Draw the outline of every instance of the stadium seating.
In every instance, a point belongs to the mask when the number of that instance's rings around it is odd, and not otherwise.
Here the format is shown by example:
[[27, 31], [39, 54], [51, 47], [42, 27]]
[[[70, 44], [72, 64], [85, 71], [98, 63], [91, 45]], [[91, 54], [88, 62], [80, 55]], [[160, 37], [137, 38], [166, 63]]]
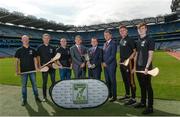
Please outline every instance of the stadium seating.
[[[53, 46], [58, 46], [60, 38], [64, 37], [68, 39], [68, 45], [70, 46], [75, 43], [74, 42], [74, 37], [77, 35], [81, 35], [83, 38], [83, 42], [88, 48], [90, 45], [90, 39], [95, 36], [99, 39], [99, 46], [101, 46], [102, 47], [105, 40], [103, 34], [104, 30], [99, 31], [81, 32], [57, 32], [40, 30], [27, 28], [25, 27], [20, 27], [2, 24], [0, 24], [0, 51], [1, 56], [7, 55], [7, 56], [11, 55], [12, 57], [14, 49], [15, 48], [17, 48], [21, 46], [21, 44], [20, 37], [25, 34], [29, 36], [30, 36], [31, 39], [29, 44], [35, 48], [40, 44], [42, 43], [42, 39], [41, 38], [43, 33], [49, 33], [52, 37], [51, 44], [55, 45]], [[178, 21], [176, 22], [154, 24], [148, 25], [148, 29], [149, 29], [148, 33], [151, 37], [155, 39], [156, 43], [156, 49], [163, 49], [174, 45], [179, 46], [180, 40], [180, 22]], [[138, 36], [138, 33], [136, 27], [128, 27], [128, 32], [129, 36], [136, 40], [137, 40]], [[111, 29], [113, 36], [113, 37], [117, 42], [120, 38], [118, 28], [115, 29]]]

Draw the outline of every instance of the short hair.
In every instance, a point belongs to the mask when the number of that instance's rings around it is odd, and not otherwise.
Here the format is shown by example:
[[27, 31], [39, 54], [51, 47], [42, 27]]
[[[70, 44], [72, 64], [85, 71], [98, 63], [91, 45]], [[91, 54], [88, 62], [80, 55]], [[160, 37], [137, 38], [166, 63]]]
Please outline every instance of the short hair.
[[94, 39], [97, 40], [98, 43], [98, 38], [97, 37], [93, 37], [90, 39]]
[[63, 37], [59, 39], [61, 40], [59, 41], [63, 40], [67, 40], [67, 39]]
[[82, 37], [80, 35], [76, 35], [75, 38], [76, 40], [76, 38], [80, 38], [82, 41]]
[[120, 25], [119, 28], [119, 29], [123, 28], [127, 29], [128, 28], [124, 25]]
[[42, 35], [42, 37], [49, 36], [47, 37], [51, 37], [50, 34], [46, 33]]
[[29, 36], [27, 35], [22, 35], [21, 40], [24, 36], [25, 37], [29, 38]]
[[107, 28], [104, 32], [104, 33], [108, 33], [112, 35], [112, 32], [108, 29]]
[[142, 22], [143, 23], [139, 23], [137, 26], [138, 29], [144, 26], [147, 28], [147, 27], [146, 23]]

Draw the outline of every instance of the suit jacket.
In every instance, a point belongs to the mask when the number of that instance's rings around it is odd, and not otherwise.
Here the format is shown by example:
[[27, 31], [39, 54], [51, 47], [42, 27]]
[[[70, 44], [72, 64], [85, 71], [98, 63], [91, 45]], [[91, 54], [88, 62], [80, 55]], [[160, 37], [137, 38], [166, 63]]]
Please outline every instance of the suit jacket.
[[89, 56], [90, 54], [90, 62], [91, 64], [95, 64], [96, 67], [94, 68], [101, 68], [102, 56], [102, 49], [98, 47], [97, 47], [95, 51], [94, 52], [93, 47], [91, 47], [88, 51]]
[[104, 43], [103, 52], [103, 63], [104, 61], [107, 65], [107, 67], [110, 66], [116, 66], [117, 65], [116, 60], [117, 45], [114, 40], [111, 40], [107, 46], [106, 47], [106, 43]]
[[78, 46], [74, 45], [70, 48], [70, 55], [71, 53], [73, 67], [76, 69], [78, 66], [79, 68], [81, 64], [85, 62], [83, 55], [87, 53], [87, 50], [85, 46], [81, 45], [81, 53], [79, 52], [77, 47]]

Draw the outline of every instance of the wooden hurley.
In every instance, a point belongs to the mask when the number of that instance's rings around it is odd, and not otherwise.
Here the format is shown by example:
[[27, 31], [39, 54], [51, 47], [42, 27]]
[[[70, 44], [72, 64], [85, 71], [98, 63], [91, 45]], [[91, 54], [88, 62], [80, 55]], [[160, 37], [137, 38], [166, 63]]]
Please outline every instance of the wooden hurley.
[[119, 63], [125, 66], [128, 66], [130, 59], [129, 58], [127, 59], [122, 63]]
[[[159, 74], [159, 67], [158, 69], [157, 67], [153, 69], [148, 71], [147, 74], [148, 74], [155, 77], [156, 76]], [[145, 71], [135, 71], [138, 73], [145, 73]]]
[[61, 68], [64, 69], [62, 68], [71, 69], [70, 67], [66, 67], [60, 66], [55, 63], [53, 63], [52, 66], [54, 69], [57, 69]]
[[23, 72], [18, 75], [21, 75], [29, 73], [40, 72], [47, 72], [49, 69], [50, 68], [46, 66], [42, 68], [41, 67], [40, 71], [35, 70], [31, 71]]
[[61, 57], [61, 54], [59, 53], [57, 53], [51, 60], [42, 66], [40, 67], [42, 68], [57, 60]]

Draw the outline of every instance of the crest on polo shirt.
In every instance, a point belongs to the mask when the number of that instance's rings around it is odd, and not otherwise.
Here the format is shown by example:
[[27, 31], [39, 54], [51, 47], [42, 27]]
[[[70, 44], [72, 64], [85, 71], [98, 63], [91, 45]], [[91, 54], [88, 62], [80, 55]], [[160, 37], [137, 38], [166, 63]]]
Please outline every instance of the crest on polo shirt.
[[33, 53], [33, 51], [31, 50], [29, 50], [29, 54], [32, 55]]
[[53, 53], [53, 49], [50, 48], [50, 53]]
[[120, 43], [122, 46], [126, 46], [127, 45], [127, 41], [125, 40], [121, 40]]
[[141, 47], [144, 47], [146, 41], [142, 41], [141, 43]]

